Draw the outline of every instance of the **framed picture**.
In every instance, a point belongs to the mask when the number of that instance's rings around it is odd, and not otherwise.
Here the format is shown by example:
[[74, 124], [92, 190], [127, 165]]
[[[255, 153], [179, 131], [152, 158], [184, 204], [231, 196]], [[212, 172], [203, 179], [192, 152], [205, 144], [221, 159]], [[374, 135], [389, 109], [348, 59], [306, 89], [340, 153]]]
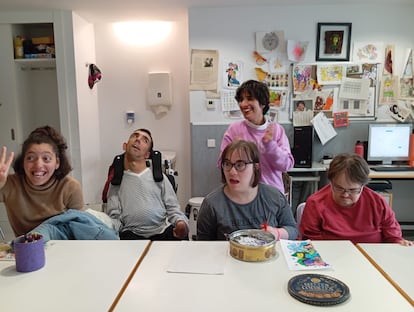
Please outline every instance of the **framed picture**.
[[349, 61], [350, 57], [351, 33], [352, 23], [318, 23], [317, 35], [316, 54], [316, 61]]

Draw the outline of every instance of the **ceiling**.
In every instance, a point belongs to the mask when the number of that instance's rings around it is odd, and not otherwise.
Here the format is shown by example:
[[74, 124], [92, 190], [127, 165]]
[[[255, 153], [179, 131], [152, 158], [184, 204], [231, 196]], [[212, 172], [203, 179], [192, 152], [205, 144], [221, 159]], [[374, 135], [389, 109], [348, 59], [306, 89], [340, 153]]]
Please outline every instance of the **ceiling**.
[[[0, 5], [0, 11], [21, 11], [59, 9], [75, 11], [76, 13], [92, 23], [121, 21], [143, 19], [169, 19], [176, 14], [184, 14], [188, 8], [195, 7], [215, 7], [238, 6], [279, 5], [315, 5], [344, 4], [344, 0], [238, 0], [1, 0]], [[346, 0], [346, 4], [370, 4], [375, 6], [391, 2], [388, 0]], [[412, 4], [413, 0], [392, 0], [393, 5], [406, 4]]]

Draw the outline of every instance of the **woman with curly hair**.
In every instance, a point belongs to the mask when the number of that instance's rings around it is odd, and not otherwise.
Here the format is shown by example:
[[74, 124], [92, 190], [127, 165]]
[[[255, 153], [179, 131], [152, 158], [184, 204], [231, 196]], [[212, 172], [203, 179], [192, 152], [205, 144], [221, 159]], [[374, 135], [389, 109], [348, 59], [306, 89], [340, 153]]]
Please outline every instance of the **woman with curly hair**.
[[80, 183], [72, 177], [68, 175], [72, 169], [66, 153], [67, 145], [62, 135], [56, 130], [49, 126], [43, 126], [32, 131], [23, 144], [21, 153], [16, 159], [13, 166], [15, 173], [9, 175], [9, 170], [13, 161], [14, 155], [12, 151], [7, 158], [7, 149], [3, 146], [0, 157], [0, 201], [5, 204], [10, 224], [16, 236], [25, 234], [32, 230], [50, 217], [58, 215], [69, 209], [83, 210], [84, 204], [82, 191]]

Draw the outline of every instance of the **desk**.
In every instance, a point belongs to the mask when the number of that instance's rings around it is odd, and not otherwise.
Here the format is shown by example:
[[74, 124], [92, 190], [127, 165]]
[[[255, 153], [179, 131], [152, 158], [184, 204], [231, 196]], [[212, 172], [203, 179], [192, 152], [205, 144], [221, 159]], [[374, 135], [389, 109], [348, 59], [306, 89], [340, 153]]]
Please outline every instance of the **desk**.
[[414, 171], [378, 171], [370, 170], [369, 177], [372, 179], [414, 179]]
[[414, 307], [414, 282], [413, 284], [414, 274], [412, 269], [414, 256], [414, 247], [408, 247], [397, 244], [358, 244], [357, 246], [360, 250], [372, 263], [396, 288]]
[[132, 271], [137, 262], [145, 251], [149, 241], [81, 241], [49, 241], [46, 250], [46, 266], [38, 271], [27, 273], [16, 272], [15, 261], [0, 261], [0, 292], [1, 296], [0, 311], [6, 311], [95, 311], [99, 312], [108, 310], [114, 300]]
[[287, 172], [290, 178], [289, 181], [289, 202], [291, 206], [292, 204], [293, 182], [312, 182], [312, 186], [311, 193], [314, 193], [319, 189], [320, 173], [326, 171], [329, 165], [324, 165], [318, 162], [313, 162], [311, 168], [297, 168], [293, 167]]
[[414, 212], [412, 202], [412, 192], [414, 185], [414, 171], [378, 171], [370, 170], [369, 177], [371, 179], [382, 179], [391, 180], [392, 184], [392, 207], [395, 212], [397, 220], [398, 220], [403, 228], [410, 229], [414, 229]]
[[[252, 263], [240, 261], [233, 258], [227, 253], [224, 275], [183, 274], [166, 272], [174, 252], [180, 242], [153, 242], [147, 254], [122, 295], [116, 305], [114, 311], [188, 312], [235, 311], [241, 312], [262, 311], [287, 311], [292, 312], [315, 311], [319, 312], [327, 309], [302, 303], [290, 296], [287, 289], [288, 280], [292, 277], [305, 272], [289, 271], [279, 243], [277, 243], [277, 256], [270, 261], [258, 263]], [[350, 241], [314, 241], [314, 246], [321, 254], [325, 261], [333, 265], [333, 269], [318, 271], [305, 271], [330, 275], [341, 280], [349, 286], [352, 298], [342, 304], [328, 308], [330, 312], [337, 311], [397, 311], [401, 312], [412, 311], [412, 307], [404, 298], [375, 268], [358, 250]], [[191, 241], [187, 245], [191, 248], [192, 244], [228, 244], [228, 242], [213, 242]]]

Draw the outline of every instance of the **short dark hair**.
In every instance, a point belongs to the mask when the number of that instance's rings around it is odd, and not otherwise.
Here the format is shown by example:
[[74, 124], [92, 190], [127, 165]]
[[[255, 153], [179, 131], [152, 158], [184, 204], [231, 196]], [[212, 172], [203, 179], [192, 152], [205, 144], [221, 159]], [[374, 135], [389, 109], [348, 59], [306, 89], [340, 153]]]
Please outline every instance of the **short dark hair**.
[[269, 90], [266, 84], [255, 80], [249, 80], [241, 84], [236, 91], [235, 99], [238, 103], [242, 102], [246, 95], [250, 96], [256, 99], [263, 108], [263, 116], [268, 112], [270, 99]]
[[222, 153], [221, 160], [221, 173], [222, 183], [226, 184], [226, 179], [224, 174], [224, 170], [222, 167], [224, 161], [229, 159], [226, 156], [230, 155], [237, 151], [241, 154], [245, 154], [247, 156], [248, 160], [253, 162], [254, 168], [254, 175], [251, 187], [257, 186], [261, 178], [261, 170], [260, 165], [258, 166], [255, 164], [260, 164], [260, 157], [258, 149], [255, 143], [243, 140], [238, 140], [232, 142], [226, 146]]
[[139, 131], [144, 132], [149, 135], [150, 139], [151, 139], [150, 146], [150, 151], [149, 151], [152, 157], [153, 152], [153, 148], [154, 144], [153, 138], [151, 133], [148, 129], [144, 128], [142, 128], [138, 129], [134, 130], [134, 131], [131, 135], [130, 137], [135, 133]]
[[336, 178], [339, 174], [344, 173], [348, 179], [352, 182], [358, 183], [364, 185], [368, 183], [369, 179], [369, 173], [370, 171], [368, 163], [360, 156], [356, 154], [342, 153], [335, 156], [330, 164], [327, 175], [328, 179], [331, 181]]
[[59, 160], [59, 166], [53, 174], [55, 178], [60, 179], [64, 178], [72, 169], [72, 167], [67, 156], [66, 151], [68, 147], [66, 143], [65, 139], [57, 130], [50, 126], [46, 125], [47, 126], [39, 127], [32, 131], [24, 142], [22, 146], [22, 151], [16, 159], [13, 167], [15, 172], [20, 175], [25, 176], [24, 165], [24, 158], [27, 152], [31, 145], [36, 144], [47, 144], [51, 145], [54, 152], [56, 156]]

